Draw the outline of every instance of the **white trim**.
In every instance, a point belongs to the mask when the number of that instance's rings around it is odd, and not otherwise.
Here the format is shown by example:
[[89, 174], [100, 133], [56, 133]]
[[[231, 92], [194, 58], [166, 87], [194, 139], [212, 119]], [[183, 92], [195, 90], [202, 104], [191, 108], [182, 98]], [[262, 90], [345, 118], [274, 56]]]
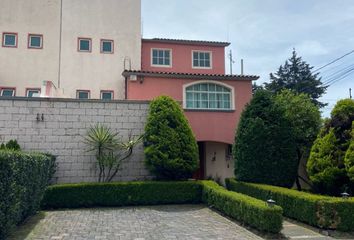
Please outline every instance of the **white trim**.
[[[28, 48], [42, 49], [43, 47], [43, 37], [42, 35], [30, 34], [29, 33]], [[40, 46], [33, 46], [31, 45], [32, 41], [31, 39], [34, 37], [39, 37], [40, 41]]]
[[[171, 68], [172, 66], [172, 49], [170, 48], [151, 48], [150, 53], [150, 64], [151, 62], [150, 66], [153, 67], [160, 67]], [[166, 51], [167, 49], [170, 53], [170, 63], [169, 65], [165, 65], [153, 64], [153, 50], [161, 50]]]
[[[17, 41], [18, 35], [14, 33], [4, 33], [3, 36], [4, 34], [3, 39], [3, 46], [6, 47], [17, 47]], [[15, 44], [13, 45], [7, 45], [6, 42], [6, 36], [14, 36], [15, 38]]]
[[14, 97], [15, 95], [15, 89], [11, 88], [1, 88], [0, 91], [1, 89], [0, 94], [0, 96], [3, 96], [3, 91], [12, 91], [12, 93], [11, 97]]
[[[113, 91], [104, 91], [106, 90], [100, 92], [100, 99], [105, 100], [113, 100]], [[104, 93], [108, 93], [111, 94], [111, 98], [109, 99], [103, 99], [103, 95]]]
[[[79, 99], [90, 99], [90, 91], [88, 90], [77, 90], [76, 93], [76, 98]], [[88, 98], [79, 98], [79, 96], [80, 92], [85, 93], [87, 93], [88, 94]]]
[[[197, 81], [186, 84], [183, 85], [183, 109], [190, 110], [203, 110], [216, 111], [235, 110], [235, 92], [234, 87], [224, 83], [216, 81], [210, 80], [199, 80], [201, 81]], [[230, 105], [230, 109], [220, 109], [202, 108], [187, 108], [186, 103], [186, 88], [193, 85], [200, 84], [202, 83], [211, 83], [225, 87], [229, 89], [230, 89], [231, 93]]]
[[29, 93], [30, 91], [35, 92], [36, 90], [37, 94], [39, 94], [40, 96], [41, 90], [39, 89], [27, 89], [26, 92], [26, 97], [29, 97]]
[[[212, 58], [213, 54], [212, 53], [214, 52], [210, 51], [198, 50], [193, 50], [192, 49], [191, 54], [192, 63], [191, 61], [192, 67], [192, 69], [212, 69], [213, 67], [213, 63]], [[203, 53], [209, 53], [210, 55], [210, 67], [202, 67], [194, 66], [194, 60], [193, 58], [194, 52]]]

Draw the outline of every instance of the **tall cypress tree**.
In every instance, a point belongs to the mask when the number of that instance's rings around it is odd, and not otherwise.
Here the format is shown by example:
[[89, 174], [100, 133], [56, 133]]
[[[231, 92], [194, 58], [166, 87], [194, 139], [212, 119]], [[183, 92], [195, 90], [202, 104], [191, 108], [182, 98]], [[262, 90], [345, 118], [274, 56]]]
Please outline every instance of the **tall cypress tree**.
[[327, 86], [324, 86], [319, 76], [319, 72], [315, 73], [312, 73], [313, 66], [310, 66], [309, 64], [302, 60], [302, 58], [298, 56], [294, 48], [292, 55], [289, 59], [285, 61], [285, 64], [280, 66], [276, 73], [270, 73], [271, 83], [265, 83], [265, 88], [273, 92], [277, 93], [284, 89], [289, 89], [294, 91], [298, 93], [303, 93], [309, 95], [313, 102], [319, 107], [323, 107], [328, 105], [317, 100], [326, 92]]

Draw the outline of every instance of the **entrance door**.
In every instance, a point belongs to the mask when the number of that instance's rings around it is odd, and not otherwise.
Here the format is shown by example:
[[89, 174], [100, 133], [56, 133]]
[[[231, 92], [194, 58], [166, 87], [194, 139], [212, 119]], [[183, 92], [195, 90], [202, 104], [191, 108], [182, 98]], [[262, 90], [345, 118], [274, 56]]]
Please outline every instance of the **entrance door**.
[[198, 142], [199, 156], [199, 169], [193, 174], [193, 178], [198, 179], [205, 179], [205, 142]]

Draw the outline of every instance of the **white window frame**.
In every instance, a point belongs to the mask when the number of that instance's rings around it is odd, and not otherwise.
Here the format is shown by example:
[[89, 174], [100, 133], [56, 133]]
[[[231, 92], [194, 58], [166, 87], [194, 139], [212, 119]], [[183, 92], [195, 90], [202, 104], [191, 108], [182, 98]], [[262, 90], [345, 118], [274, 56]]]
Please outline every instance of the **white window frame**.
[[[212, 51], [198, 50], [192, 50], [191, 57], [192, 61], [191, 65], [192, 63], [192, 69], [212, 69], [213, 64], [212, 59]], [[194, 66], [194, 53], [209, 53], [210, 57], [210, 66], [208, 67]]]
[[[105, 54], [113, 54], [114, 52], [114, 40], [108, 39], [101, 39], [100, 44], [100, 53]], [[111, 45], [111, 51], [104, 51], [103, 49], [103, 45], [105, 42], [109, 42]]]
[[[76, 98], [79, 99], [91, 99], [91, 96], [89, 95], [91, 95], [89, 90], [77, 90], [76, 93]], [[82, 92], [88, 93], [88, 98], [79, 98], [79, 93]]]
[[16, 89], [14, 88], [9, 88], [3, 87], [5, 88], [0, 88], [0, 96], [3, 97], [5, 97], [3, 95], [3, 91], [6, 90], [11, 90], [12, 92], [11, 98], [12, 97], [16, 96], [15, 95]]
[[[28, 48], [33, 49], [42, 49], [43, 47], [43, 35], [39, 34], [29, 34], [28, 37]], [[40, 44], [39, 48], [38, 46], [32, 46], [31, 43], [32, 42], [31, 39], [33, 37], [39, 37], [40, 39]]]
[[[234, 87], [227, 84], [212, 80], [199, 80], [201, 81], [197, 81], [186, 84], [183, 85], [183, 109], [188, 110], [192, 110], [199, 111], [197, 110], [206, 111], [234, 111], [235, 109], [235, 94]], [[214, 84], [222, 86], [228, 88], [230, 91], [230, 107], [229, 109], [219, 108], [187, 108], [187, 104], [186, 89], [191, 86], [194, 85], [198, 84], [202, 84], [203, 83], [210, 84]]]
[[[172, 49], [168, 48], [151, 48], [151, 53], [150, 51], [151, 59], [151, 66], [154, 67], [162, 67], [171, 68], [172, 66]], [[169, 65], [165, 65], [155, 64], [153, 62], [153, 52], [154, 50], [169, 51], [170, 53], [170, 60]]]
[[41, 92], [41, 91], [42, 90], [38, 89], [32, 88], [34, 89], [26, 89], [26, 97], [30, 97], [29, 94], [30, 91], [34, 91], [32, 92], [36, 91], [39, 95]]
[[[18, 47], [18, 34], [16, 33], [4, 32], [2, 38], [2, 42], [3, 40], [2, 45], [3, 47], [16, 48]], [[11, 35], [15, 36], [15, 44], [13, 45], [7, 45], [5, 44], [6, 40], [6, 36], [9, 36], [7, 35]]]
[[[102, 90], [100, 93], [100, 99], [103, 100], [113, 100], [114, 98], [114, 92], [112, 91], [106, 90]], [[103, 94], [105, 93], [110, 93], [111, 95], [111, 99], [103, 99]]]
[[[79, 37], [78, 40], [78, 48], [77, 46], [78, 52], [84, 52], [91, 53], [92, 51], [92, 40], [91, 38]], [[89, 41], [89, 50], [82, 50], [80, 49], [81, 45], [81, 42], [82, 40], [87, 41]]]

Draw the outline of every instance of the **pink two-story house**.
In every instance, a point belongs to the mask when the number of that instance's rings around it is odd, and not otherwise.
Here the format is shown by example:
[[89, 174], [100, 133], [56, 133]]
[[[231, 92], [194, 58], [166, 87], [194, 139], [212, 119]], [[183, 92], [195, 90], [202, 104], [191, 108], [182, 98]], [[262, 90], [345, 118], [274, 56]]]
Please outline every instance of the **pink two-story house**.
[[126, 99], [135, 100], [150, 100], [161, 95], [169, 95], [181, 103], [198, 142], [200, 161], [200, 170], [195, 174], [195, 178], [211, 178], [223, 181], [224, 178], [233, 176], [232, 144], [234, 140], [235, 130], [240, 118], [241, 113], [244, 107], [250, 100], [252, 96], [252, 80], [256, 80], [259, 76], [247, 75], [225, 75], [225, 48], [230, 43], [224, 42], [198, 41], [170, 39], [142, 39], [142, 49], [141, 70], [126, 70], [122, 73], [126, 80]]

